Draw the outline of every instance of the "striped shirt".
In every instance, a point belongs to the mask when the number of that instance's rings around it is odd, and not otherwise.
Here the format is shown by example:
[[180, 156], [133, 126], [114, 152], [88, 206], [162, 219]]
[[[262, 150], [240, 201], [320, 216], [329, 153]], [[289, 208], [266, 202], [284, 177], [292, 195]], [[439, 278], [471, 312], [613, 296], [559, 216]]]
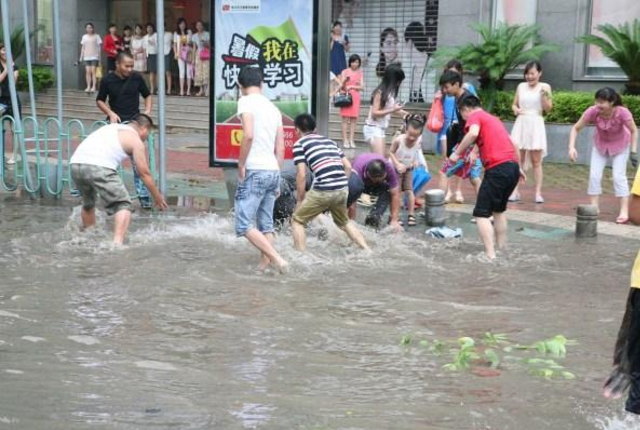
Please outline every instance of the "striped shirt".
[[342, 161], [344, 154], [338, 147], [335, 142], [325, 137], [315, 134], [308, 134], [299, 139], [293, 146], [294, 164], [304, 163], [312, 170], [314, 177], [312, 189], [319, 191], [331, 191], [343, 189], [347, 187], [348, 181]]

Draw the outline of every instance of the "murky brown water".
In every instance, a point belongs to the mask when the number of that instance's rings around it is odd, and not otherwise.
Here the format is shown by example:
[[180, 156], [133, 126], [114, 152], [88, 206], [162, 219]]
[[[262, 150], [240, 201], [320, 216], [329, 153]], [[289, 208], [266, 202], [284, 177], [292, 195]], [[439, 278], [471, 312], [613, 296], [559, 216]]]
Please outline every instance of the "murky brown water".
[[[420, 234], [397, 236], [366, 233], [375, 248], [373, 257], [364, 257], [337, 235], [328, 241], [309, 240], [309, 255], [296, 255], [289, 236], [280, 236], [276, 244], [291, 261], [294, 270], [286, 276], [256, 274], [253, 270], [256, 255], [244, 240], [236, 239], [226, 215], [137, 215], [128, 247], [113, 251], [108, 244], [111, 226], [90, 234], [78, 234], [71, 202], [36, 202], [0, 196], [0, 428], [38, 429], [137, 428], [218, 429], [630, 429], [640, 426], [622, 412], [622, 401], [606, 402], [600, 397], [600, 386], [609, 369], [611, 352], [627, 293], [630, 267], [639, 243], [601, 235], [596, 242], [576, 243], [570, 233], [534, 236], [544, 228], [511, 224], [511, 251], [494, 264], [483, 263], [475, 229], [465, 217], [451, 220], [465, 228], [466, 237], [460, 241], [429, 241]], [[524, 344], [561, 334], [578, 342], [559, 363], [577, 376], [575, 380], [546, 380], [529, 374], [520, 361], [504, 359], [499, 376], [487, 377], [442, 369], [451, 359], [448, 345], [441, 355], [419, 345], [418, 340], [453, 342], [462, 335], [479, 338], [486, 332], [505, 333], [515, 342]], [[411, 346], [399, 345], [404, 334], [413, 336]]]

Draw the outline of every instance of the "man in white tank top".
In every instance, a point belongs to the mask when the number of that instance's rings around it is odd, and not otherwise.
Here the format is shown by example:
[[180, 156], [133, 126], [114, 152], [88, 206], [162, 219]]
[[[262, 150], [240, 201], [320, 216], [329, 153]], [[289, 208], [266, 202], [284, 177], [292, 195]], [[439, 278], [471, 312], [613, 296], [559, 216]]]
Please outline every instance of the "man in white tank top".
[[131, 200], [127, 190], [116, 170], [124, 159], [131, 157], [135, 163], [141, 179], [148, 188], [157, 207], [162, 210], [167, 208], [167, 203], [155, 184], [149, 169], [144, 143], [153, 125], [151, 118], [144, 114], [137, 114], [130, 123], [105, 125], [92, 133], [78, 146], [70, 160], [71, 176], [82, 197], [82, 206], [81, 217], [84, 229], [96, 224], [95, 209], [97, 194], [104, 200], [107, 214], [114, 215], [114, 243], [121, 245], [127, 232], [131, 217]]

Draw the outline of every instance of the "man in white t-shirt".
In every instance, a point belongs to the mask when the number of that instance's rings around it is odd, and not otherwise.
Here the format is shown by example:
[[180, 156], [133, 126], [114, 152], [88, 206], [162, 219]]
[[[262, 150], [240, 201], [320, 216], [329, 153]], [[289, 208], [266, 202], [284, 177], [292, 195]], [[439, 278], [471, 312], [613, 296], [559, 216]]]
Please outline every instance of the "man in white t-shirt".
[[275, 202], [280, 186], [280, 169], [283, 165], [284, 153], [284, 133], [281, 114], [277, 107], [262, 93], [262, 71], [255, 67], [244, 67], [237, 78], [243, 96], [239, 99], [237, 114], [242, 122], [243, 131], [238, 168], [239, 181], [235, 197], [235, 228], [237, 236], [244, 236], [262, 253], [259, 269], [264, 270], [271, 263], [281, 272], [286, 272], [288, 264], [277, 252], [273, 246], [274, 232], [273, 211]]

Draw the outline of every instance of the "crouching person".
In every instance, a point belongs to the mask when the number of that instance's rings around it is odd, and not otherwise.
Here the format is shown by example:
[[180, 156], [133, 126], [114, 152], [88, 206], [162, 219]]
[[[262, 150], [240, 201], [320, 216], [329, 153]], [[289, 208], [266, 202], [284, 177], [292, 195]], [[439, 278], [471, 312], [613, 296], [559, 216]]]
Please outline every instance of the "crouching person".
[[122, 161], [131, 157], [136, 166], [141, 179], [150, 191], [156, 206], [160, 209], [167, 209], [167, 204], [154, 182], [149, 169], [144, 142], [153, 126], [151, 118], [144, 114], [136, 114], [129, 123], [121, 124], [116, 123], [103, 126], [86, 137], [77, 148], [70, 160], [71, 176], [82, 197], [81, 219], [84, 229], [96, 224], [95, 208], [97, 193], [104, 200], [107, 214], [114, 215], [114, 233], [113, 242], [119, 245], [123, 243], [131, 218], [131, 199], [117, 171]]
[[[313, 116], [308, 114], [301, 114], [295, 118], [295, 128], [300, 137], [293, 147], [294, 162], [296, 166], [296, 184], [297, 204], [292, 219], [292, 231], [295, 249], [304, 251], [306, 247], [305, 225], [317, 216], [326, 211], [330, 212], [334, 222], [340, 229], [344, 230], [351, 240], [363, 249], [369, 249], [364, 238], [353, 222], [349, 220], [347, 209], [348, 185], [348, 176], [351, 171], [351, 165], [335, 142], [315, 133], [316, 122]], [[312, 170], [314, 179], [310, 190], [306, 193], [306, 182], [307, 166]]]

